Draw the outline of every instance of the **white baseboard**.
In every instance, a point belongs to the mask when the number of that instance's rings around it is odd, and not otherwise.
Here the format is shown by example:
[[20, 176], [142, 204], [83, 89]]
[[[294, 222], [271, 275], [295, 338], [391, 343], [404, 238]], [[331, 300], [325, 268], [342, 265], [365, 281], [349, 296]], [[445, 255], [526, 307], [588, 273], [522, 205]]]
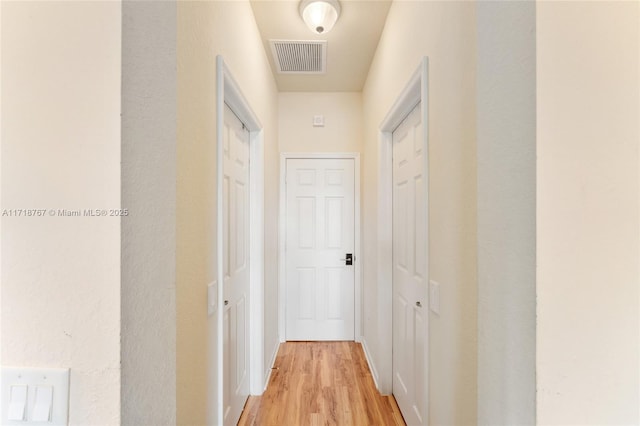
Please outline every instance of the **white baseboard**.
[[273, 366], [274, 366], [277, 354], [280, 345], [279, 343], [274, 346], [274, 350], [272, 353], [271, 359], [268, 365], [268, 366], [264, 379], [264, 383], [263, 390], [266, 390], [267, 386], [268, 386], [271, 374], [273, 370]]
[[380, 388], [378, 382], [378, 372], [373, 361], [369, 351], [366, 339], [362, 336], [360, 340], [362, 345], [366, 360], [372, 375], [376, 387], [380, 392]]

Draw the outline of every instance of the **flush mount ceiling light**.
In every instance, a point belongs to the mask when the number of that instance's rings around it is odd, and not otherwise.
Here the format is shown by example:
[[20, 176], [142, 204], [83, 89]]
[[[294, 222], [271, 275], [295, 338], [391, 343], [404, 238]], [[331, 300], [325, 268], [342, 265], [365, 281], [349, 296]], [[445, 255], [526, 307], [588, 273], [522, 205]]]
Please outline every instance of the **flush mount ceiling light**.
[[302, 0], [299, 7], [299, 12], [307, 26], [314, 32], [317, 34], [321, 34], [329, 32], [332, 28], [340, 15], [341, 8], [338, 0]]

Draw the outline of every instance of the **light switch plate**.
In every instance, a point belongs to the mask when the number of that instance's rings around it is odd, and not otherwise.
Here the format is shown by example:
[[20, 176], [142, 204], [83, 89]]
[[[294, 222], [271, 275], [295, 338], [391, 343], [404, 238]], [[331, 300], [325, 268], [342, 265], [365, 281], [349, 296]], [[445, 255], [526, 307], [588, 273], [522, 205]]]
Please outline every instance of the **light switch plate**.
[[[69, 393], [69, 369], [61, 368], [33, 368], [11, 367], [2, 367], [0, 386], [0, 424], [4, 426], [31, 425], [64, 426], [68, 425]], [[10, 392], [11, 386], [27, 386], [26, 421], [8, 421]], [[33, 421], [36, 404], [36, 390], [39, 386], [45, 389], [51, 388], [53, 392], [52, 402], [49, 422]]]
[[432, 312], [438, 315], [440, 314], [440, 284], [435, 281], [431, 280], [429, 288], [430, 291], [429, 296], [429, 302], [430, 308]]
[[216, 312], [217, 306], [218, 293], [217, 285], [217, 281], [214, 281], [208, 285], [207, 292], [207, 312], [208, 316], [212, 315]]
[[324, 116], [322, 115], [314, 115], [313, 118], [313, 126], [316, 127], [324, 127]]

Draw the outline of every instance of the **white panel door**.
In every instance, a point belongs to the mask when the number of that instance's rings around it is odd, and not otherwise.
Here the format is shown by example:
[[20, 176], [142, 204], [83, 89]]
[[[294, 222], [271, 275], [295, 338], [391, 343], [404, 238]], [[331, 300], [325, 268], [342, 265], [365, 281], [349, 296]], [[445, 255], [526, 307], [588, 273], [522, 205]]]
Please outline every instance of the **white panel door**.
[[224, 425], [236, 425], [249, 394], [248, 364], [249, 366], [248, 348], [249, 242], [249, 132], [229, 108], [225, 105], [224, 119], [223, 200], [223, 230], [224, 252], [223, 257], [224, 279], [224, 322], [223, 326], [224, 334], [223, 344], [224, 350]]
[[286, 340], [354, 340], [354, 267], [345, 263], [347, 253], [354, 255], [354, 159], [286, 159]]
[[407, 424], [412, 425], [426, 424], [426, 381], [425, 330], [428, 313], [425, 305], [427, 286], [426, 228], [427, 224], [424, 152], [422, 137], [422, 124], [420, 118], [420, 106], [419, 104], [393, 133], [393, 388], [393, 392]]

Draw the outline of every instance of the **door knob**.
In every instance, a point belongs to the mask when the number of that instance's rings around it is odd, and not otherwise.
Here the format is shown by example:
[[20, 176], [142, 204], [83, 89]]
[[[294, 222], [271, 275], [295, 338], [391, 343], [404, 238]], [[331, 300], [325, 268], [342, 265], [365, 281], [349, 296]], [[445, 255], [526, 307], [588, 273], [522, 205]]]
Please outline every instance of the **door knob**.
[[224, 303], [225, 307], [226, 306], [229, 304], [229, 300], [225, 300]]
[[420, 301], [417, 301], [416, 304], [417, 307], [422, 307], [422, 305]]
[[342, 259], [339, 260], [344, 261], [345, 261], [345, 265], [352, 265], [353, 263], [353, 256], [351, 253], [347, 253], [346, 256], [346, 258]]

